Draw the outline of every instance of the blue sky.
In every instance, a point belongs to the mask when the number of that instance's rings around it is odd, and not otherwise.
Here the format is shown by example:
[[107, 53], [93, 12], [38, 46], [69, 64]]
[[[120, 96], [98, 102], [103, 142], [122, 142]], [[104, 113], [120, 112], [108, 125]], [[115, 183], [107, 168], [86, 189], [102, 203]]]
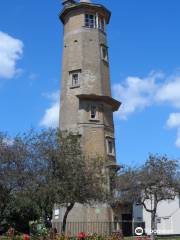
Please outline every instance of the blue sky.
[[[108, 29], [108, 35], [112, 88], [114, 96], [123, 103], [120, 111], [114, 116], [116, 132], [117, 158], [119, 163], [134, 165], [144, 162], [150, 153], [166, 154], [173, 158], [179, 158], [180, 154], [180, 49], [180, 0], [153, 0], [149, 1], [139, 0], [97, 0], [96, 2], [103, 4], [112, 11], [112, 17]], [[63, 31], [62, 26], [58, 19], [58, 14], [61, 8], [60, 0], [37, 1], [33, 0], [1, 0], [0, 15], [0, 131], [5, 131], [12, 135], [24, 131], [32, 127], [38, 128], [57, 124], [58, 94], [60, 84], [62, 49], [62, 37]]]

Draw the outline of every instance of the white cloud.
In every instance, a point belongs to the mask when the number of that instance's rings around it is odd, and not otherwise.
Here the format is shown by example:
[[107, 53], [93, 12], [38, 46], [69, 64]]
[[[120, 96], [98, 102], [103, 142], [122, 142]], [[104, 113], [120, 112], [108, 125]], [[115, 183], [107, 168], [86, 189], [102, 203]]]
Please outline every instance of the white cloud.
[[[127, 77], [124, 82], [117, 84], [113, 86], [114, 96], [122, 102], [122, 106], [118, 112], [118, 116], [122, 119], [126, 120], [129, 116], [135, 112], [141, 111], [148, 107], [153, 105], [159, 107], [165, 103], [169, 105], [172, 109], [177, 108], [175, 109], [180, 109], [180, 72], [178, 72], [169, 76], [161, 73], [153, 72], [146, 77], [142, 78], [134, 76], [135, 77]], [[177, 128], [177, 135], [176, 146], [180, 148], [180, 112], [171, 113], [167, 121], [167, 126], [170, 128]]]
[[21, 40], [17, 39], [14, 38], [7, 34], [0, 31], [0, 78], [10, 79], [11, 78], [15, 76], [20, 70], [16, 68], [16, 62], [22, 57], [23, 51], [23, 43]]
[[180, 127], [180, 113], [171, 113], [167, 121], [167, 126], [170, 128], [175, 128]]
[[[137, 77], [127, 77], [124, 82], [117, 84], [113, 85], [113, 90], [115, 97], [122, 102], [122, 106], [118, 112], [118, 116], [122, 119], [126, 119], [132, 114], [137, 111], [141, 111], [150, 106], [155, 106], [160, 107], [162, 103], [168, 103], [170, 107], [180, 109], [180, 74], [173, 75], [167, 76], [160, 72], [151, 72], [148, 76], [143, 78]], [[42, 119], [40, 122], [40, 125], [46, 127], [57, 127], [59, 124], [59, 92], [56, 91], [50, 94], [44, 94], [45, 97], [49, 98], [51, 102], [51, 106], [46, 110]], [[173, 128], [177, 129], [177, 135], [176, 146], [180, 148], [180, 112], [174, 112], [176, 113], [171, 113], [167, 121], [167, 125], [169, 128]]]
[[45, 96], [51, 100], [51, 106], [47, 109], [45, 111], [44, 115], [41, 120], [40, 122], [40, 126], [47, 127], [58, 127], [59, 123], [59, 105], [60, 107], [59, 100], [59, 91], [58, 93], [57, 91], [50, 94], [44, 94]]
[[14, 140], [9, 138], [5, 138], [3, 141], [3, 143], [9, 146], [12, 146], [14, 144]]
[[165, 102], [169, 103], [173, 106], [177, 108], [180, 108], [180, 76], [171, 76], [165, 84], [161, 87], [157, 93], [156, 98], [157, 101], [161, 102]]
[[179, 128], [177, 134], [176, 145], [179, 149], [180, 147], [180, 128]]
[[167, 126], [170, 128], [177, 128], [177, 134], [176, 145], [179, 149], [180, 147], [180, 112], [176, 113], [171, 113], [167, 121]]
[[154, 101], [154, 97], [156, 92], [158, 88], [158, 85], [157, 80], [163, 77], [162, 73], [157, 73], [153, 72], [144, 78], [134, 77], [128, 77], [125, 81], [125, 82], [121, 84], [117, 84], [113, 86], [114, 93], [116, 98], [121, 99], [119, 100], [123, 103], [118, 113], [121, 119], [127, 119], [128, 116], [136, 111], [141, 111], [152, 104]]

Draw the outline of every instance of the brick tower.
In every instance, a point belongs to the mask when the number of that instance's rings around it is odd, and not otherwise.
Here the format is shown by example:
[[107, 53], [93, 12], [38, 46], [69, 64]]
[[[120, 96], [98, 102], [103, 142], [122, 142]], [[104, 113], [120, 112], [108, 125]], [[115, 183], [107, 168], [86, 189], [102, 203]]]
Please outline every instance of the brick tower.
[[[63, 3], [64, 6], [59, 16], [64, 26], [64, 41], [62, 74], [61, 85], [60, 116], [60, 129], [77, 132], [81, 135], [83, 150], [85, 154], [89, 156], [98, 155], [102, 156], [107, 167], [107, 172], [111, 168], [117, 168], [116, 160], [113, 117], [113, 112], [119, 110], [120, 102], [112, 98], [111, 93], [107, 39], [106, 28], [110, 20], [111, 12], [102, 5], [93, 3], [89, 0], [82, 0], [79, 2], [72, 0], [64, 0]], [[77, 205], [68, 216], [68, 221], [87, 222], [97, 221], [97, 211], [93, 209]], [[106, 206], [98, 206], [99, 211], [98, 220], [103, 222], [108, 221], [113, 221], [113, 213], [110, 207]]]

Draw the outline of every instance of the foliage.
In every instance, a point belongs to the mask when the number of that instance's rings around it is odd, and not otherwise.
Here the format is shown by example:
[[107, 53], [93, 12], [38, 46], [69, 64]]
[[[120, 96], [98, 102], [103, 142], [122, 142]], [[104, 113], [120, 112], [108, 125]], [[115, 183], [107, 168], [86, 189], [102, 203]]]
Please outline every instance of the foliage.
[[[23, 240], [23, 235], [15, 235], [12, 240]], [[10, 238], [6, 236], [0, 236], [0, 240], [10, 240]]]
[[[156, 228], [156, 214], [158, 205], [160, 201], [167, 200], [174, 200], [177, 195], [180, 191], [180, 186], [179, 175], [180, 177], [179, 168], [179, 163], [175, 160], [171, 160], [166, 156], [150, 155], [148, 159], [145, 164], [137, 169], [129, 168], [120, 173], [117, 179], [114, 191], [117, 202], [120, 201], [132, 202], [136, 202], [144, 207], [146, 211], [151, 212], [151, 223], [152, 233]], [[150, 200], [151, 204], [151, 209], [148, 204]]]
[[42, 133], [39, 137], [40, 138], [39, 151], [45, 160], [48, 167], [47, 175], [46, 180], [49, 187], [44, 188], [52, 191], [51, 195], [55, 199], [50, 199], [49, 203], [55, 203], [60, 205], [66, 207], [66, 211], [64, 216], [63, 223], [62, 231], [65, 232], [66, 220], [69, 213], [76, 203], [87, 204], [91, 204], [97, 201], [103, 201], [106, 195], [105, 191], [103, 191], [104, 180], [104, 176], [102, 171], [103, 165], [102, 159], [99, 157], [87, 159], [83, 154], [81, 147], [81, 140], [79, 134], [64, 132], [62, 133], [58, 131], [47, 131]]
[[[121, 239], [127, 240], [136, 240], [137, 238], [138, 237], [126, 237], [122, 238], [122, 237], [120, 238], [119, 236], [115, 237], [115, 236], [107, 236], [105, 237], [97, 235], [91, 235], [93, 236], [88, 236], [84, 239], [87, 240], [112, 240], [112, 237], [113, 237], [113, 240], [123, 240]], [[169, 236], [167, 237], [158, 237], [155, 239], [160, 240], [180, 240], [180, 237], [176, 236]], [[76, 240], [79, 238], [75, 237], [70, 237], [62, 235], [56, 237], [56, 240]], [[13, 240], [23, 240], [23, 235], [16, 235]], [[10, 239], [6, 236], [0, 236], [0, 240], [8, 240]], [[145, 240], [147, 238], [145, 237], [139, 237], [139, 239]]]
[[57, 236], [56, 240], [122, 240], [123, 238], [123, 236], [119, 234], [115, 233], [110, 234], [112, 235], [106, 236], [102, 236], [95, 233], [90, 235], [91, 234], [87, 234], [83, 232], [79, 232], [81, 233], [78, 233], [76, 237], [70, 237], [63, 235]]
[[36, 167], [34, 164], [31, 146], [33, 137], [34, 137], [31, 131], [27, 133], [22, 135], [17, 135], [14, 139], [10, 141], [7, 135], [1, 134], [0, 137], [0, 202], [0, 223], [1, 227], [4, 226], [4, 230], [8, 229], [10, 225], [14, 227], [19, 231], [28, 232], [28, 228], [29, 220], [33, 220], [39, 216], [37, 209], [34, 205], [32, 196], [35, 179], [36, 171], [35, 172]]
[[44, 238], [42, 239], [48, 238], [49, 231], [48, 230], [45, 226], [45, 225], [42, 220], [38, 220], [40, 221], [33, 221], [29, 223], [30, 225], [30, 233], [31, 239], [37, 239]]
[[80, 137], [78, 134], [65, 132], [61, 133], [58, 129], [50, 129], [37, 132], [32, 130], [26, 133], [17, 136], [10, 141], [7, 135], [0, 133], [0, 226], [7, 230], [8, 226], [12, 226], [21, 232], [29, 233], [29, 221], [34, 221], [42, 218], [46, 227], [50, 227], [53, 207], [55, 203], [66, 207], [66, 211], [63, 223], [63, 231], [65, 230], [66, 220], [68, 213], [73, 207], [75, 203], [90, 204], [97, 201], [103, 201], [105, 197], [105, 192], [103, 191], [104, 179], [102, 172], [103, 163], [100, 157], [88, 159], [82, 154]]

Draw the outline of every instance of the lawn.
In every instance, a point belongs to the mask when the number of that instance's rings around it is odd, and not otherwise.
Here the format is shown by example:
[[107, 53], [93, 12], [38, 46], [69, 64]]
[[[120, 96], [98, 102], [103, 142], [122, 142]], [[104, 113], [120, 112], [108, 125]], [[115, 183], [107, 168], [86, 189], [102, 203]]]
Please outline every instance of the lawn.
[[[180, 240], [180, 236], [171, 236], [173, 237], [170, 236], [168, 237], [158, 237], [155, 239], [160, 240]], [[123, 239], [128, 240], [136, 240], [137, 237], [133, 236], [131, 237], [126, 237]], [[143, 237], [142, 238], [143, 240]]]
[[163, 237], [165, 238], [161, 237], [157, 238], [159, 240], [180, 240], [180, 236], [176, 237]]

